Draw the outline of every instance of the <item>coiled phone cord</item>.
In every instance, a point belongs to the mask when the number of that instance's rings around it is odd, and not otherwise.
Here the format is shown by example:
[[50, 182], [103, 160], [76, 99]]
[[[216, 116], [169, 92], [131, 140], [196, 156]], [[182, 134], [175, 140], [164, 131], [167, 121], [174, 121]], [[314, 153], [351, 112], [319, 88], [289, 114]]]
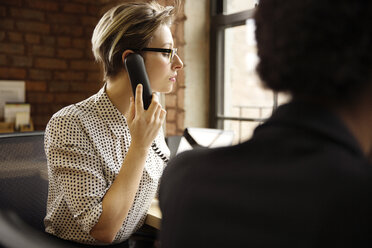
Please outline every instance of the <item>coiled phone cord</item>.
[[154, 152], [166, 163], [170, 162], [169, 161], [169, 160], [168, 156], [167, 156], [161, 152], [161, 151], [157, 146], [155, 142], [153, 142], [151, 146]]

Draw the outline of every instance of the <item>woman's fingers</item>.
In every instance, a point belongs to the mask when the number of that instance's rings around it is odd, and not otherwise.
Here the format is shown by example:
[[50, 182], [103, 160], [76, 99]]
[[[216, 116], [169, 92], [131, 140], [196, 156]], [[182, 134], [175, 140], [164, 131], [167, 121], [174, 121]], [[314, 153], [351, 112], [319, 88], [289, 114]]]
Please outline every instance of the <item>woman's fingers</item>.
[[128, 122], [130, 131], [131, 132], [132, 140], [136, 140], [137, 143], [141, 143], [145, 146], [151, 145], [151, 144], [156, 137], [165, 119], [165, 115], [166, 111], [162, 107], [159, 102], [159, 97], [155, 94], [153, 94], [151, 103], [149, 107], [146, 111], [143, 108], [143, 103], [142, 99], [137, 99], [142, 97], [142, 85], [139, 85], [136, 89], [136, 98], [131, 104], [133, 107], [133, 109], [128, 116], [132, 116], [132, 120]]
[[160, 115], [162, 108], [159, 104], [159, 107], [157, 108], [155, 113], [154, 114], [155, 120], [159, 120]]
[[132, 113], [132, 109], [130, 106], [130, 114], [133, 114], [133, 118], [138, 117], [139, 119], [142, 114], [143, 116], [147, 122], [148, 123], [150, 123], [159, 119], [162, 108], [161, 104], [159, 102], [159, 98], [157, 94], [155, 93], [152, 94], [152, 99], [151, 103], [149, 107], [146, 111], [144, 111], [143, 106], [142, 96], [143, 86], [139, 84], [136, 89], [136, 98], [133, 104], [134, 106], [135, 104], [135, 108]]
[[142, 112], [143, 111], [140, 111], [144, 109], [143, 104], [142, 96], [143, 92], [143, 88], [142, 84], [138, 84], [136, 88], [135, 104], [136, 114], [136, 115]]
[[132, 122], [131, 121], [135, 118], [135, 105], [133, 97], [130, 97], [130, 104], [129, 108], [128, 121]]
[[163, 123], [165, 119], [166, 115], [166, 113], [167, 113], [165, 109], [161, 109], [159, 118], [161, 121], [161, 123]]
[[152, 115], [155, 113], [156, 109], [160, 106], [159, 101], [158, 95], [155, 93], [153, 93], [152, 96], [152, 100], [150, 105], [148, 109], [147, 110], [148, 113]]

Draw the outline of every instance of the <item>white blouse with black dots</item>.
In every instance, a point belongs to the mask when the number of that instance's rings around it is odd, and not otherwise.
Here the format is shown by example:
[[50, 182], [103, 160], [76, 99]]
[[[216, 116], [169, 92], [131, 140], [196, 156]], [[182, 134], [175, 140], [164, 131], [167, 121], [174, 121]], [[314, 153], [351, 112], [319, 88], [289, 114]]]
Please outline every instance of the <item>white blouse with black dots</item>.
[[[64, 239], [87, 244], [101, 244], [88, 234], [97, 222], [102, 212], [102, 199], [118, 174], [130, 145], [131, 138], [128, 126], [125, 118], [110, 101], [105, 92], [105, 85], [98, 93], [79, 103], [66, 107], [54, 114], [47, 126], [45, 133], [45, 147], [48, 163], [49, 189], [47, 208], [47, 214], [44, 220], [47, 232]], [[122, 226], [114, 239], [114, 243], [122, 242], [142, 226], [147, 212], [156, 193], [161, 175], [165, 166], [165, 157], [169, 157], [169, 150], [165, 142], [162, 130], [155, 140], [156, 148], [150, 148], [138, 190], [135, 196], [134, 202]]]

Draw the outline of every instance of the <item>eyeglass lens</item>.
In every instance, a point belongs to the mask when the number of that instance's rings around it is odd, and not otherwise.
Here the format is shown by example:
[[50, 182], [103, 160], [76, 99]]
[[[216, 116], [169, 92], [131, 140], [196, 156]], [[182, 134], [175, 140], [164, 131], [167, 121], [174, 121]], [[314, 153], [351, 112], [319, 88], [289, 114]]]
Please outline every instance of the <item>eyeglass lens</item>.
[[175, 48], [171, 49], [171, 50], [169, 58], [169, 61], [172, 62], [174, 57], [177, 53], [177, 48]]

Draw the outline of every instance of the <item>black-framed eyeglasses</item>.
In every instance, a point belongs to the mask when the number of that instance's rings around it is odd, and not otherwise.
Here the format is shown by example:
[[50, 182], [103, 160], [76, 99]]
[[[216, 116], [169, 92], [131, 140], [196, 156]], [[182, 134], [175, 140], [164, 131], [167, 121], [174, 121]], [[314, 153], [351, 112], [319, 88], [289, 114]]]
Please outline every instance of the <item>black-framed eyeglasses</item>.
[[174, 57], [177, 53], [177, 48], [170, 49], [160, 48], [144, 48], [142, 49], [138, 49], [135, 51], [145, 51], [158, 52], [165, 53], [169, 54], [169, 60], [170, 64], [172, 62]]

